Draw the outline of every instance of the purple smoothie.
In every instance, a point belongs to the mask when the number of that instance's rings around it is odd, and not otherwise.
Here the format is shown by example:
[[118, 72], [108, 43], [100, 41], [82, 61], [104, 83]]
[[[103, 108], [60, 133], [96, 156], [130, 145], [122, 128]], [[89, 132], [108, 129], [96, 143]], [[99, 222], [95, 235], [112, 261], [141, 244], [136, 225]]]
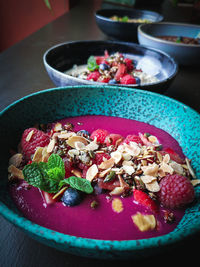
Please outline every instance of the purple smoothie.
[[[175, 222], [171, 224], [164, 222], [163, 214], [165, 209], [161, 208], [155, 216], [158, 222], [156, 230], [141, 232], [133, 222], [131, 216], [139, 212], [146, 214], [152, 214], [152, 212], [143, 206], [135, 203], [132, 196], [124, 198], [116, 196], [109, 200], [106, 194], [96, 195], [87, 195], [79, 205], [72, 207], [66, 207], [60, 201], [49, 205], [44, 204], [40, 191], [36, 188], [32, 187], [28, 190], [19, 184], [16, 184], [10, 188], [11, 195], [18, 208], [26, 218], [40, 225], [62, 233], [81, 237], [106, 240], [127, 240], [140, 239], [154, 237], [166, 234], [172, 231], [180, 221], [184, 214], [184, 210], [179, 210], [173, 211], [175, 218]], [[184, 156], [182, 150], [177, 141], [164, 131], [148, 124], [132, 120], [114, 117], [98, 116], [84, 116], [80, 117], [68, 118], [60, 121], [61, 123], [70, 122], [74, 125], [74, 130], [76, 131], [84, 129], [90, 132], [99, 128], [105, 129], [112, 133], [118, 133], [125, 137], [129, 134], [135, 134], [147, 132], [156, 136], [164, 148], [170, 147], [182, 157]], [[112, 209], [112, 199], [118, 198], [122, 201], [123, 207], [123, 211], [118, 213]], [[91, 203], [95, 199], [99, 204], [95, 209], [91, 208]]]

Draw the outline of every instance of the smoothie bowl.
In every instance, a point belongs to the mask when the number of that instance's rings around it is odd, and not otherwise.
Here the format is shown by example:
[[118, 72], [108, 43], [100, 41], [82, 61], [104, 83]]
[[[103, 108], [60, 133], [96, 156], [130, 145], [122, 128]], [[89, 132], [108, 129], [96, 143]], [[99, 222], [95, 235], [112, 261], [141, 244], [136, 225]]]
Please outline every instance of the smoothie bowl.
[[[11, 222], [23, 230], [33, 238], [45, 244], [70, 253], [90, 257], [115, 259], [120, 258], [136, 258], [160, 251], [173, 244], [198, 231], [200, 214], [199, 209], [199, 152], [198, 147], [200, 118], [197, 113], [185, 105], [166, 97], [150, 92], [105, 86], [76, 86], [51, 89], [30, 95], [12, 104], [1, 113], [1, 138], [4, 142], [2, 154], [1, 169], [0, 213]], [[21, 123], [15, 124], [19, 117]]]

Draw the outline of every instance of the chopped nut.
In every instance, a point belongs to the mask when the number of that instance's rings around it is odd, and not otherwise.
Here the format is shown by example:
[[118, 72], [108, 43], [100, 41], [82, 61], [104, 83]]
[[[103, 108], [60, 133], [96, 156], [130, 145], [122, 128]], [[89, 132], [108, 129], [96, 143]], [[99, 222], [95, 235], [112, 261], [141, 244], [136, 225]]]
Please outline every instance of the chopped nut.
[[121, 200], [117, 198], [114, 198], [112, 201], [112, 207], [113, 211], [117, 212], [118, 213], [122, 212], [123, 210], [123, 204]]
[[9, 166], [12, 165], [16, 166], [14, 167], [19, 167], [22, 162], [23, 155], [21, 153], [17, 153], [13, 155], [9, 160]]
[[87, 171], [86, 175], [86, 179], [90, 181], [91, 181], [95, 178], [98, 173], [98, 169], [96, 164], [93, 164]]
[[138, 227], [141, 232], [142, 232], [155, 229], [156, 227], [156, 220], [154, 215], [147, 215], [141, 214], [139, 211], [136, 215], [132, 215], [131, 217], [133, 221], [134, 224]]
[[106, 169], [110, 168], [114, 165], [115, 161], [113, 158], [110, 158], [110, 159], [103, 161], [99, 166], [100, 169]]
[[12, 174], [12, 176], [13, 176], [20, 179], [24, 179], [24, 177], [22, 172], [23, 171], [17, 168], [13, 165], [10, 165], [8, 168], [8, 172]]
[[120, 187], [122, 186], [118, 187], [115, 187], [110, 193], [110, 195], [121, 195], [124, 191], [124, 187]]
[[34, 130], [33, 130], [29, 132], [26, 138], [26, 140], [28, 143], [31, 139], [34, 133]]
[[91, 206], [92, 209], [98, 208], [96, 207], [100, 204], [95, 200], [93, 201], [92, 201], [90, 206]]

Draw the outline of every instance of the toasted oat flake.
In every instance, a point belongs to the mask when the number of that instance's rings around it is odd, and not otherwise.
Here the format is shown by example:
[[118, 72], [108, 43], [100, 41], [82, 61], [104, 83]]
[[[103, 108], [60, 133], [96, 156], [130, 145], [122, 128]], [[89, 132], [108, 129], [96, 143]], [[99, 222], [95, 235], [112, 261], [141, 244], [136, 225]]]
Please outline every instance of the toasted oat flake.
[[123, 165], [123, 168], [126, 173], [130, 175], [132, 175], [135, 171], [134, 167], [132, 166], [127, 165]]
[[118, 151], [113, 152], [111, 154], [111, 158], [113, 158], [116, 165], [117, 164], [120, 162], [120, 161], [122, 157], [122, 154]]
[[93, 164], [87, 171], [86, 175], [86, 179], [90, 181], [91, 181], [95, 178], [98, 173], [98, 169], [96, 164]]
[[157, 178], [153, 176], [148, 175], [145, 175], [141, 176], [141, 178], [142, 182], [146, 184], [147, 183], [151, 183], [151, 182], [156, 180]]
[[181, 175], [183, 175], [184, 169], [183, 171], [183, 167], [179, 164], [177, 162], [173, 161], [174, 162], [170, 162], [169, 164], [173, 169], [175, 172]]
[[142, 166], [141, 169], [143, 170], [144, 174], [144, 175], [157, 176], [159, 167], [160, 166], [155, 163], [152, 164], [147, 165], [149, 166]]
[[31, 130], [28, 134], [26, 138], [26, 140], [28, 143], [31, 139], [34, 133], [34, 130]]
[[151, 192], [159, 192], [160, 188], [160, 187], [157, 181], [155, 180], [150, 183], [145, 183], [146, 188]]
[[160, 170], [161, 170], [165, 173], [173, 174], [174, 171], [172, 167], [171, 166], [167, 164], [163, 161], [160, 166]]
[[142, 214], [139, 212], [136, 214], [131, 216], [132, 219], [134, 224], [138, 227], [141, 232], [152, 230], [156, 228], [156, 220], [154, 215], [146, 215]]
[[112, 208], [114, 212], [121, 213], [123, 210], [123, 204], [121, 200], [117, 198], [114, 198], [112, 201]]

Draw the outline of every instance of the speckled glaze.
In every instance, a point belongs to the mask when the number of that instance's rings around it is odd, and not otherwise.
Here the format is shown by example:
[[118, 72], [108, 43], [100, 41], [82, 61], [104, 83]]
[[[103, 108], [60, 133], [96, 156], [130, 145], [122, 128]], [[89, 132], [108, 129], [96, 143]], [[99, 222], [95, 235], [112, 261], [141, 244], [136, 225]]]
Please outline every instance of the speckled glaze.
[[0, 140], [3, 140], [2, 148], [1, 152], [3, 156], [0, 162], [1, 175], [0, 184], [0, 213], [8, 220], [20, 228], [33, 238], [49, 246], [74, 254], [89, 257], [112, 259], [138, 258], [162, 251], [188, 236], [194, 234], [200, 227], [200, 185], [195, 188], [196, 196], [196, 200], [195, 204], [187, 209], [183, 218], [174, 231], [166, 235], [160, 237], [138, 240], [120, 241], [98, 240], [82, 238], [62, 234], [37, 225], [22, 217], [13, 204], [7, 190], [7, 167], [9, 155], [9, 148], [15, 148], [18, 142], [21, 132], [26, 128], [38, 123], [46, 123], [70, 116], [76, 116], [92, 114], [99, 115], [115, 116], [137, 120], [152, 124], [168, 132], [179, 142], [183, 149], [184, 154], [191, 159], [198, 178], [200, 177], [200, 152], [199, 148], [200, 134], [200, 115], [196, 112], [182, 103], [161, 95], [149, 92], [139, 90], [105, 86], [77, 86], [73, 87], [57, 88], [42, 91], [25, 97], [14, 103], [1, 112], [0, 117], [1, 130], [0, 135]]
[[179, 43], [171, 42], [157, 38], [156, 36], [162, 35], [183, 36], [195, 38], [200, 34], [200, 25], [185, 24], [181, 23], [162, 22], [162, 23], [143, 24], [138, 27], [138, 40], [141, 45], [145, 45], [154, 48], [159, 49], [165, 52], [174, 57], [177, 62], [181, 65], [187, 66], [192, 65], [200, 66], [200, 45], [192, 45]]
[[94, 82], [89, 80], [85, 80], [68, 75], [63, 72], [70, 69], [75, 65], [81, 65], [85, 64], [91, 55], [97, 56], [104, 55], [104, 51], [107, 50], [109, 54], [113, 54], [119, 52], [123, 54], [127, 57], [138, 62], [138, 66], [148, 74], [156, 76], [159, 81], [152, 83], [137, 85], [138, 84], [118, 85], [117, 86], [132, 88], [138, 88], [157, 92], [158, 93], [163, 93], [170, 85], [176, 76], [179, 68], [173, 58], [161, 51], [143, 46], [133, 43], [113, 41], [96, 41], [73, 41], [59, 44], [48, 49], [43, 56], [43, 62], [48, 74], [50, 78], [56, 86], [93, 85], [102, 85], [102, 83]]

